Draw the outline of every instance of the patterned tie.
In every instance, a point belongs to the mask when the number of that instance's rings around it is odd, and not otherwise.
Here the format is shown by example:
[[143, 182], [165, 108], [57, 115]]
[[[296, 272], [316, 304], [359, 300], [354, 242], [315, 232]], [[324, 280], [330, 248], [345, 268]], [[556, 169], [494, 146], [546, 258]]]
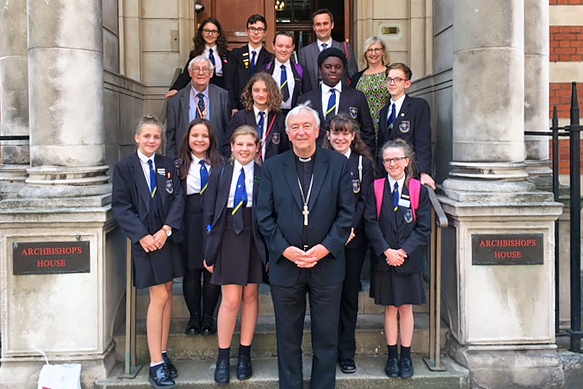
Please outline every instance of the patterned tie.
[[398, 188], [399, 188], [398, 182], [395, 182], [392, 194], [393, 200], [393, 205], [395, 213], [398, 209], [399, 199], [399, 192]]
[[206, 118], [205, 104], [204, 99], [204, 94], [202, 93], [197, 93], [198, 103], [197, 117]]
[[263, 139], [263, 132], [265, 120], [265, 112], [259, 112], [259, 120], [256, 128], [260, 139]]
[[287, 78], [286, 69], [285, 65], [281, 65], [281, 69], [280, 88], [282, 93], [283, 101], [284, 102], [285, 102], [289, 99], [290, 95], [290, 93]]
[[153, 166], [153, 162], [151, 158], [148, 161], [149, 168], [150, 184], [150, 188], [151, 196], [153, 199], [155, 195], [157, 190], [157, 183], [156, 174]]
[[208, 181], [209, 175], [204, 160], [199, 161], [200, 167], [200, 177], [201, 181], [200, 192], [201, 196], [204, 193], [208, 186]]
[[239, 177], [238, 179], [234, 196], [234, 200], [232, 213], [233, 219], [233, 229], [236, 234], [239, 234], [244, 229], [242, 210], [246, 205], [247, 201], [247, 193], [245, 183], [245, 173], [243, 168], [241, 168]]
[[336, 106], [336, 99], [335, 90], [333, 87], [330, 91], [331, 95], [328, 101], [328, 105], [326, 110], [325, 117], [327, 118], [330, 116], [335, 114]]
[[396, 107], [395, 103], [392, 103], [391, 108], [391, 109], [387, 122], [387, 127], [388, 129], [392, 129], [396, 119]]
[[252, 52], [252, 55], [250, 67], [250, 77], [253, 76], [253, 75], [255, 71], [255, 65], [257, 52], [254, 49]]
[[211, 62], [213, 69], [213, 77], [214, 75], [216, 64], [215, 59], [213, 53], [213, 48], [209, 49], [209, 61]]

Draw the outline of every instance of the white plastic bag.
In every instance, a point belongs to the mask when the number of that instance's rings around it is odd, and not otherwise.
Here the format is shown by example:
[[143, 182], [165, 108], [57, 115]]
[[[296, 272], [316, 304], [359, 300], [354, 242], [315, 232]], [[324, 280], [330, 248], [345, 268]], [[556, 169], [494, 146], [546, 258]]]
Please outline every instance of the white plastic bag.
[[33, 348], [45, 357], [46, 364], [41, 369], [38, 381], [37, 389], [81, 389], [80, 379], [81, 369], [81, 364], [64, 364], [52, 365], [50, 364], [46, 355], [43, 351]]

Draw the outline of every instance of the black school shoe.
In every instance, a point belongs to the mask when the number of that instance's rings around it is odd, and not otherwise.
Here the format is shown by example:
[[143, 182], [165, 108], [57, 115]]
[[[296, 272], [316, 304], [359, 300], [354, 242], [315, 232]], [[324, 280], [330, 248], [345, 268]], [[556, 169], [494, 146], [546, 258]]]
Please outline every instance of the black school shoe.
[[217, 330], [214, 321], [213, 317], [208, 315], [203, 315], [201, 325], [201, 334], [204, 336], [208, 336], [216, 334]]
[[191, 335], [200, 334], [201, 332], [201, 319], [199, 314], [192, 315], [185, 330], [186, 335]]
[[237, 370], [237, 379], [240, 380], [244, 380], [249, 379], [252, 375], [252, 370], [251, 359], [249, 356], [241, 355], [238, 357]]
[[355, 363], [353, 359], [344, 359], [339, 361], [339, 363], [341, 371], [346, 374], [350, 374], [355, 373], [357, 369]]
[[178, 373], [176, 368], [171, 358], [167, 354], [162, 354], [163, 358], [163, 362], [171, 378], [173, 379], [178, 377]]
[[410, 378], [413, 376], [414, 372], [413, 366], [411, 358], [401, 358], [399, 362], [400, 377], [403, 378]]
[[385, 372], [387, 376], [391, 378], [395, 378], [399, 377], [400, 372], [399, 369], [399, 363], [397, 358], [388, 358], [385, 368]]
[[229, 383], [230, 379], [230, 364], [228, 359], [224, 359], [222, 360], [217, 360], [216, 365], [214, 376], [215, 382], [220, 385], [225, 385]]
[[167, 369], [164, 363], [149, 368], [149, 376], [148, 380], [153, 387], [157, 389], [164, 388], [174, 387], [175, 383]]

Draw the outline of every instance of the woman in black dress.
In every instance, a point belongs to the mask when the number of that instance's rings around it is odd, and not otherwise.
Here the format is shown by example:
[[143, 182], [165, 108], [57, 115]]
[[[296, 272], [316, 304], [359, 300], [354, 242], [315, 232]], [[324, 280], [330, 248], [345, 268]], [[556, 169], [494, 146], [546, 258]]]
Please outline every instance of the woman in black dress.
[[[375, 181], [365, 205], [365, 230], [374, 253], [374, 261], [371, 265], [371, 280], [370, 295], [374, 298], [375, 304], [385, 306], [385, 331], [389, 354], [385, 370], [386, 374], [390, 377], [410, 378], [413, 374], [413, 367], [410, 354], [414, 327], [413, 305], [424, 304], [425, 298], [422, 277], [423, 264], [426, 258], [426, 248], [431, 231], [431, 209], [427, 189], [414, 179], [414, 154], [411, 147], [404, 140], [398, 139], [383, 144], [381, 155], [383, 164], [388, 176]], [[401, 351], [399, 360], [397, 352], [397, 343], [399, 331], [401, 339]]]
[[223, 165], [223, 159], [220, 154], [216, 131], [209, 120], [198, 118], [189, 123], [189, 129], [182, 141], [180, 146], [179, 173], [186, 197], [186, 208], [184, 218], [186, 238], [183, 244], [183, 260], [184, 266], [183, 293], [186, 304], [190, 314], [190, 319], [185, 330], [186, 334], [196, 334], [211, 335], [217, 332], [213, 317], [220, 293], [220, 287], [210, 283], [211, 274], [203, 267], [203, 208], [205, 193], [208, 188], [208, 178], [211, 171]]
[[368, 245], [368, 241], [364, 231], [364, 209], [366, 198], [373, 180], [373, 170], [372, 157], [366, 145], [359, 134], [359, 124], [346, 113], [342, 111], [327, 123], [326, 137], [321, 147], [328, 149], [333, 149], [342, 154], [348, 159], [352, 182], [352, 188], [355, 200], [355, 210], [351, 233], [345, 247], [346, 267], [346, 274], [343, 284], [340, 307], [340, 322], [338, 348], [338, 358], [341, 370], [345, 373], [356, 373], [356, 366], [354, 359], [356, 348], [355, 333], [358, 309], [358, 298], [361, 274]]
[[207, 231], [205, 247], [205, 266], [212, 274], [211, 283], [221, 285], [222, 295], [218, 316], [218, 344], [219, 348], [215, 374], [215, 381], [220, 384], [226, 384], [230, 381], [229, 368], [230, 348], [239, 310], [241, 306], [241, 328], [237, 375], [238, 380], [249, 379], [252, 374], [250, 351], [258, 316], [258, 290], [263, 278], [263, 271], [266, 260], [266, 249], [258, 230], [256, 222], [255, 207], [261, 173], [261, 166], [255, 162], [260, 142], [258, 134], [253, 127], [245, 125], [236, 129], [231, 138], [231, 163], [212, 172], [209, 183], [208, 199], [205, 203], [204, 220]]
[[189, 58], [182, 72], [165, 95], [166, 99], [172, 97], [181, 89], [187, 86], [191, 80], [188, 70], [188, 65], [192, 59], [199, 55], [203, 54], [211, 60], [211, 64], [215, 67], [210, 83], [225, 89], [223, 76], [225, 73], [225, 67], [229, 65], [227, 59], [229, 52], [226, 37], [221, 25], [216, 18], [208, 17], [201, 22], [196, 34], [193, 38], [194, 48], [189, 54]]

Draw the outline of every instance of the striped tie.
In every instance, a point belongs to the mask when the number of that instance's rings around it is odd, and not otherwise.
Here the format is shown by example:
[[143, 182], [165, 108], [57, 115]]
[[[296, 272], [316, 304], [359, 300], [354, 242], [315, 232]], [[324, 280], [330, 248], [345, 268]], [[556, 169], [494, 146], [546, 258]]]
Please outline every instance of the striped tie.
[[325, 115], [326, 118], [329, 118], [329, 116], [334, 115], [336, 110], [336, 99], [335, 90], [333, 87], [330, 91], [331, 95], [328, 101], [328, 104], [327, 109]]

